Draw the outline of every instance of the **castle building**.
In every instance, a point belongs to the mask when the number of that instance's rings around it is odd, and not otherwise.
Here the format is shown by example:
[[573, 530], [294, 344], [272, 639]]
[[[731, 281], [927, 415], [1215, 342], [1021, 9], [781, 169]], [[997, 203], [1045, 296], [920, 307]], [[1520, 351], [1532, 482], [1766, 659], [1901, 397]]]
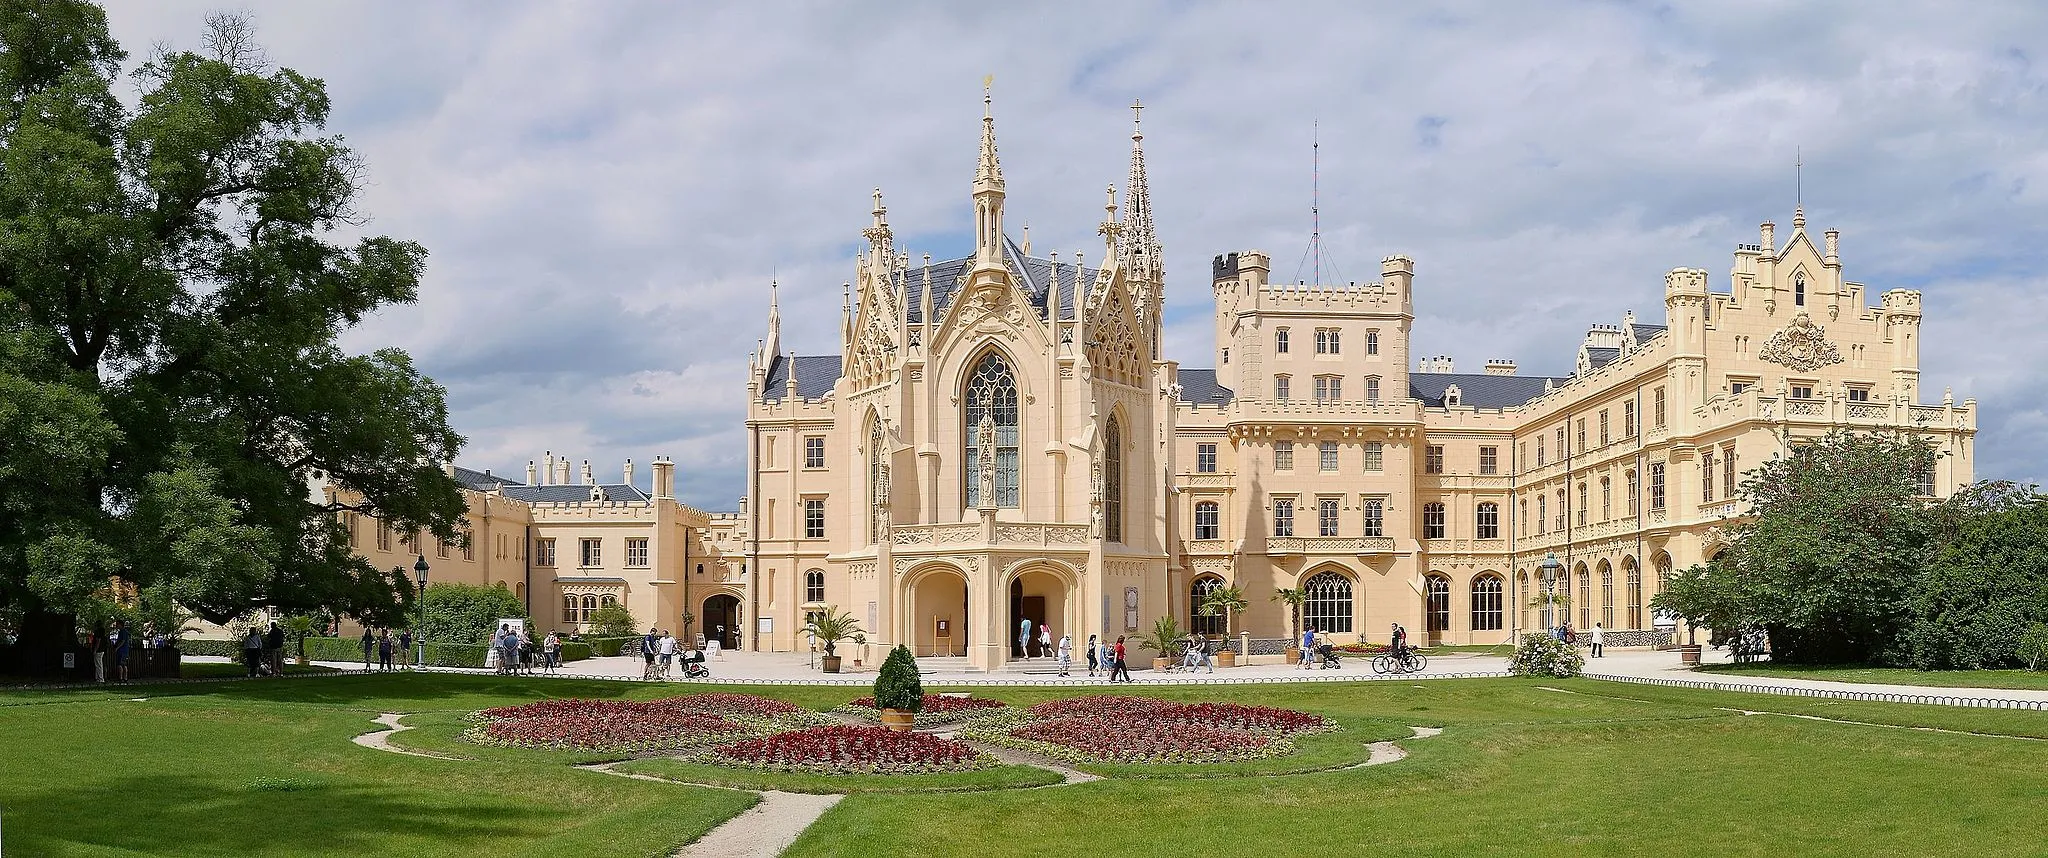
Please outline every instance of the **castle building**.
[[[987, 99], [972, 187], [975, 251], [964, 259], [916, 261], [896, 248], [879, 190], [834, 354], [784, 353], [776, 298], [748, 376], [748, 502], [727, 535], [746, 570], [730, 593], [749, 648], [799, 649], [807, 617], [830, 608], [854, 614], [876, 645], [909, 644], [920, 657], [952, 657], [991, 671], [1018, 657], [1017, 628], [1026, 621], [1075, 638], [1142, 634], [1163, 616], [1207, 634], [1240, 633], [1253, 655], [1278, 654], [1292, 631], [1279, 590], [1301, 590], [1303, 622], [1341, 641], [1383, 641], [1398, 622], [1418, 641], [1487, 645], [1567, 619], [1583, 629], [1602, 624], [1612, 645], [1649, 644], [1669, 636], [1647, 606], [1668, 575], [1718, 552], [1742, 471], [1835, 428], [1899, 430], [1932, 439], [1944, 454], [1922, 491], [1940, 497], [1971, 478], [1974, 401], [1919, 405], [1920, 294], [1897, 288], [1875, 297], [1844, 277], [1834, 229], [1816, 246], [1800, 211], [1783, 237], [1765, 222], [1758, 243], [1737, 245], [1727, 291], [1714, 291], [1704, 270], [1675, 269], [1665, 278], [1663, 318], [1590, 327], [1570, 376], [1524, 376], [1506, 359], [1460, 374], [1450, 358], [1410, 354], [1418, 280], [1414, 260], [1389, 255], [1373, 284], [1273, 284], [1267, 254], [1242, 250], [1213, 260], [1215, 368], [1185, 368], [1160, 352], [1166, 276], [1136, 129], [1122, 207], [1111, 190], [1097, 250], [1035, 256], [1005, 233], [1005, 186]], [[1238, 586], [1250, 606], [1239, 619], [1205, 615], [1196, 607], [1209, 589]]]

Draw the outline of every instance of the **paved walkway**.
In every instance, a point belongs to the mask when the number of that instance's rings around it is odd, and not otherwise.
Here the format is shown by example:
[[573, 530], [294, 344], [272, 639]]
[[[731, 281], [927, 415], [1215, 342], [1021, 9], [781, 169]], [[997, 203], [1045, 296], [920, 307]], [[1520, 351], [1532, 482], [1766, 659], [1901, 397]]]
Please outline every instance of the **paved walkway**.
[[[2005, 701], [2048, 707], [2048, 690], [2032, 689], [1975, 688], [1846, 682], [1694, 671], [1680, 664], [1676, 652], [1624, 651], [1599, 659], [1588, 659], [1585, 672], [1588, 677], [1661, 682], [1722, 690], [1821, 696], [1866, 695], [1905, 699], [1910, 702], [1981, 707]], [[1703, 661], [1708, 664], [1725, 664], [1731, 661], [1727, 651], [1704, 650]]]

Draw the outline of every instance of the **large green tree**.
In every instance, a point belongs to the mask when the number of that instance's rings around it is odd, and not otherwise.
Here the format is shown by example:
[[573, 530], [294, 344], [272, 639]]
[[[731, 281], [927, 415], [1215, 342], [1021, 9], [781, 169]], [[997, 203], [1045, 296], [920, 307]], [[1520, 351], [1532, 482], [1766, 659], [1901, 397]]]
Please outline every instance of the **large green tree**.
[[2026, 664], [2020, 645], [2029, 628], [2048, 622], [2048, 501], [2032, 486], [2006, 482], [1984, 482], [1965, 488], [1933, 510], [1935, 544], [1910, 604], [1903, 658], [1920, 669], [1966, 669], [2016, 667]]
[[[130, 71], [99, 7], [76, 0], [0, 0], [0, 428], [0, 608], [22, 613], [25, 637], [49, 642], [70, 632], [71, 613], [106, 595], [111, 581], [180, 603], [208, 620], [223, 621], [261, 604], [296, 610], [327, 608], [378, 622], [397, 620], [412, 596], [406, 581], [352, 556], [334, 513], [351, 510], [379, 515], [398, 527], [455, 539], [465, 502], [441, 469], [463, 440], [448, 427], [443, 391], [396, 349], [355, 356], [339, 349], [336, 336], [381, 306], [415, 301], [426, 252], [417, 244], [384, 237], [340, 238], [362, 224], [352, 207], [362, 168], [339, 137], [321, 135], [331, 106], [321, 81], [265, 64], [244, 19], [212, 15], [199, 52], [164, 50]], [[309, 482], [329, 480], [342, 500], [309, 496]], [[140, 93], [133, 107], [115, 96], [116, 85]]]

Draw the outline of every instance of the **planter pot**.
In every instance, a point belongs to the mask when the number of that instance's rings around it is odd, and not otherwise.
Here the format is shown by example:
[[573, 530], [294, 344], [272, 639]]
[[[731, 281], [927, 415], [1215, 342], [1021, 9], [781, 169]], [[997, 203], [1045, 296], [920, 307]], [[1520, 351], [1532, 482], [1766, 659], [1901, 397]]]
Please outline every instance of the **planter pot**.
[[1681, 659], [1681, 664], [1696, 666], [1700, 664], [1702, 648], [1698, 645], [1682, 645], [1677, 648]]
[[915, 713], [910, 711], [893, 709], [883, 709], [881, 715], [881, 723], [888, 729], [895, 732], [910, 732], [914, 725]]
[[1236, 654], [1233, 650], [1225, 649], [1217, 653], [1218, 666], [1228, 668], [1236, 666]]
[[1156, 658], [1152, 660], [1152, 670], [1163, 672], [1168, 669], [1171, 663], [1170, 659], [1161, 657], [1163, 658]]
[[862, 667], [863, 663], [861, 659], [857, 658], [854, 661], [854, 667], [857, 669]]
[[829, 655], [822, 657], [821, 661], [823, 672], [830, 674], [836, 674], [840, 672], [842, 662], [842, 658], [838, 656]]
[[1291, 647], [1286, 650], [1286, 664], [1300, 664], [1302, 653], [1300, 649]]

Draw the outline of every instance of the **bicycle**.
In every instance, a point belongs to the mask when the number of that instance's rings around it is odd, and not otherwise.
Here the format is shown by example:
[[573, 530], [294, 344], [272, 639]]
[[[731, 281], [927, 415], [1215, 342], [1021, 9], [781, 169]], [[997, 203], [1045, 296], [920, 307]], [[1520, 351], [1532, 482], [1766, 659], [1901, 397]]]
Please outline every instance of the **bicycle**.
[[1395, 674], [1418, 673], [1424, 671], [1427, 666], [1427, 658], [1413, 649], [1405, 649], [1399, 653], [1384, 653], [1374, 656], [1371, 663], [1375, 674]]

